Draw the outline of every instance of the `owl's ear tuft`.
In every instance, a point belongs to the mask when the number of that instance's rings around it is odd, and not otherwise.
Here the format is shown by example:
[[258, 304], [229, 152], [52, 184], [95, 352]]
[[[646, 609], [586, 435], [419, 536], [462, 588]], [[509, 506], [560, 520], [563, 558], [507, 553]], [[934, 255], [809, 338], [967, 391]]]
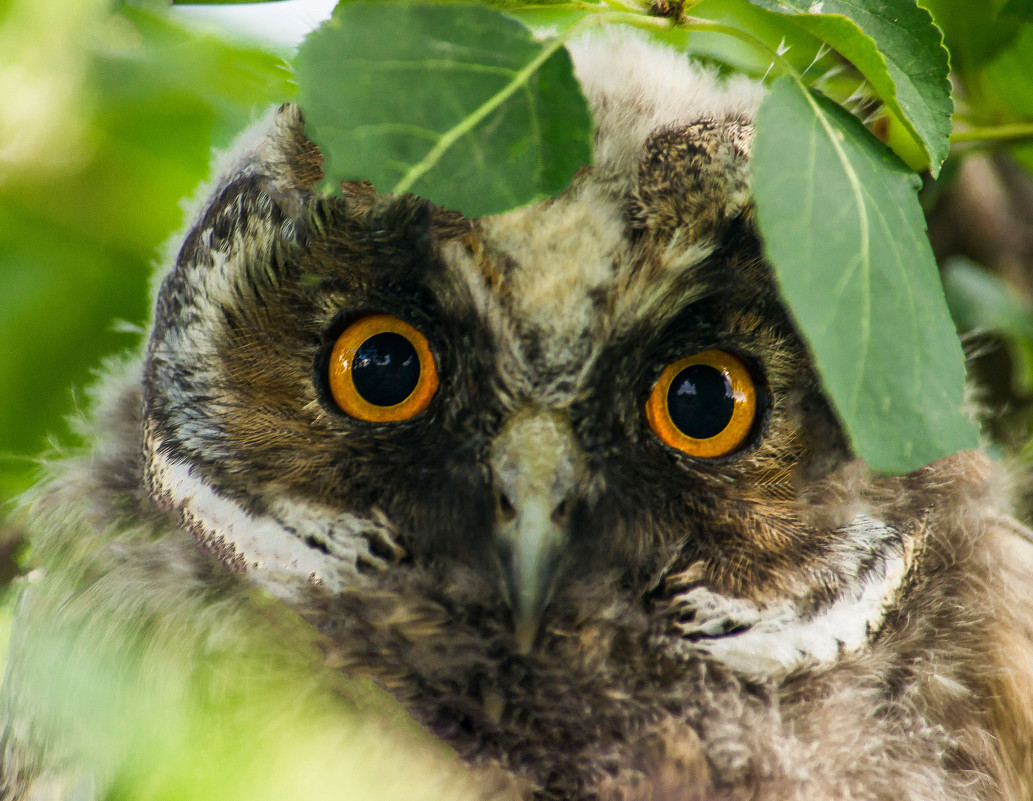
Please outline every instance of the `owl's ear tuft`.
[[304, 135], [305, 119], [298, 106], [286, 102], [277, 109], [269, 139], [273, 146], [270, 150], [269, 171], [278, 188], [288, 192], [312, 192], [323, 177], [324, 158], [318, 147]]
[[719, 238], [733, 220], [750, 211], [749, 168], [749, 151], [753, 135], [753, 125], [746, 119], [702, 119], [686, 125], [658, 129], [648, 137], [640, 163], [629, 216], [632, 228], [649, 230], [655, 234], [684, 232], [692, 242], [710, 236]]
[[217, 344], [220, 335], [216, 321], [222, 318], [220, 309], [258, 304], [265, 290], [290, 278], [295, 270], [292, 254], [299, 252], [309, 238], [306, 210], [316, 196], [315, 188], [322, 176], [322, 157], [317, 147], [304, 136], [304, 119], [298, 107], [288, 104], [276, 109], [239, 138], [229, 152], [215, 163], [215, 179], [205, 188], [200, 208], [194, 215], [170, 269], [161, 279], [156, 298], [154, 327], [150, 352], [173, 364], [179, 357], [177, 350], [184, 337], [200, 351]]
[[373, 184], [367, 181], [343, 181], [338, 188], [346, 206], [352, 214], [369, 216], [377, 206], [379, 197]]
[[258, 253], [267, 251], [281, 240], [296, 241], [302, 236], [304, 210], [322, 176], [323, 157], [319, 150], [304, 134], [304, 117], [296, 105], [284, 104], [243, 134], [224, 156], [215, 162], [213, 182], [204, 187], [199, 211], [194, 215], [167, 282], [177, 274], [199, 268], [208, 269], [218, 262], [219, 270], [240, 272], [255, 263]]
[[316, 195], [308, 204], [302, 225], [307, 233], [306, 252], [300, 265], [303, 273], [311, 277], [338, 278], [345, 274], [385, 286], [410, 287], [424, 283], [429, 275], [441, 265], [441, 252], [446, 242], [468, 239], [472, 230], [472, 222], [460, 213], [444, 209], [425, 199], [411, 194], [402, 195], [378, 194], [371, 184], [363, 182], [342, 182], [339, 195]]
[[368, 226], [373, 233], [404, 234], [415, 244], [422, 242], [429, 236], [433, 217], [434, 207], [430, 202], [416, 195], [408, 194], [400, 196], [385, 195], [379, 198], [368, 217]]

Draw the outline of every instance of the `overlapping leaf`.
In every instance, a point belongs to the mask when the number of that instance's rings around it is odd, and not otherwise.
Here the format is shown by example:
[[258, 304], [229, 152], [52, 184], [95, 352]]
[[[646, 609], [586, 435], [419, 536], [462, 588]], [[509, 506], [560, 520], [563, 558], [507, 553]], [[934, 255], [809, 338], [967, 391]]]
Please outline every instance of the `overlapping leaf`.
[[865, 76], [883, 100], [905, 123], [924, 149], [931, 172], [936, 175], [949, 150], [950, 118], [953, 108], [948, 80], [948, 55], [942, 43], [942, 36], [927, 11], [911, 0], [750, 0], [753, 5], [778, 13], [792, 16], [799, 25], [834, 48], [851, 61]]

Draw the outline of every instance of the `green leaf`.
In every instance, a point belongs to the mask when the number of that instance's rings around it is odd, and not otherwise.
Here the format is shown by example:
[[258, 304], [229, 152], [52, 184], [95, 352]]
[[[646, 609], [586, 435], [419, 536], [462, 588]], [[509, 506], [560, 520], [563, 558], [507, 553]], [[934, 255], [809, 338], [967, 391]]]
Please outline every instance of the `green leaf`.
[[595, 12], [581, 8], [571, 8], [569, 4], [560, 5], [546, 4], [528, 5], [522, 3], [506, 9], [509, 14], [520, 21], [527, 27], [535, 31], [542, 31], [552, 34], [563, 31], [580, 22]]
[[168, 10], [170, 4], [169, 0], [112, 0], [112, 10], [117, 11], [136, 9], [140, 9], [152, 12], [161, 13]]
[[945, 264], [943, 272], [943, 281], [946, 297], [953, 317], [961, 330], [989, 330], [998, 331], [1012, 337], [1033, 341], [1033, 306], [1006, 280], [964, 257], [954, 257]]
[[381, 191], [413, 192], [472, 217], [502, 212], [552, 195], [565, 188], [576, 169], [590, 160], [591, 123], [588, 108], [574, 77], [569, 56], [556, 40], [539, 44], [524, 26], [499, 12], [476, 6], [357, 2], [340, 5], [330, 21], [304, 41], [297, 58], [298, 100], [306, 115], [309, 134], [326, 156], [329, 181], [367, 180]]
[[793, 16], [801, 27], [826, 42], [848, 59], [862, 72], [888, 106], [903, 119], [911, 132], [923, 146], [930, 170], [935, 177], [948, 154], [953, 106], [950, 96], [948, 55], [942, 43], [942, 36], [926, 10], [910, 0], [751, 0], [754, 5], [779, 13]]
[[983, 64], [984, 81], [980, 86], [979, 96], [966, 101], [981, 113], [985, 119], [1001, 122], [1033, 119], [1033, 86], [1030, 81], [1030, 67], [1033, 57], [1033, 28], [1022, 26], [1018, 35], [991, 60]]
[[[570, 6], [569, 0], [535, 0], [535, 2], [527, 2], [527, 0], [482, 0], [482, 4], [510, 11], [518, 11], [539, 9], [562, 5], [566, 6]], [[469, 2], [469, 0], [448, 0], [454, 2]]]
[[[712, 21], [744, 31], [772, 49], [777, 49], [796, 70], [814, 75], [823, 75], [839, 61], [838, 57], [829, 54], [821, 41], [805, 31], [789, 17], [762, 9], [747, 0], [703, 0], [692, 8], [692, 16], [701, 20]], [[714, 60], [736, 72], [744, 72], [760, 79], [769, 73], [772, 65], [770, 56], [760, 48], [724, 33], [674, 28], [666, 32], [654, 32], [655, 36], [689, 52], [695, 57], [705, 60]], [[850, 94], [856, 87], [855, 79], [846, 94]]]
[[1009, 282], [982, 266], [964, 257], [956, 256], [947, 261], [942, 272], [945, 293], [952, 315], [959, 330], [981, 333], [994, 332], [1001, 336], [1011, 357], [1012, 367], [1012, 391], [1018, 396], [1028, 396], [1033, 390], [1033, 305]]
[[978, 445], [978, 431], [962, 412], [965, 377], [964, 359], [945, 302], [916, 194], [917, 177], [844, 109], [787, 77], [776, 81], [759, 111], [753, 165], [758, 222], [785, 298], [814, 353], [820, 374], [857, 451], [876, 470], [907, 473], [937, 458]]

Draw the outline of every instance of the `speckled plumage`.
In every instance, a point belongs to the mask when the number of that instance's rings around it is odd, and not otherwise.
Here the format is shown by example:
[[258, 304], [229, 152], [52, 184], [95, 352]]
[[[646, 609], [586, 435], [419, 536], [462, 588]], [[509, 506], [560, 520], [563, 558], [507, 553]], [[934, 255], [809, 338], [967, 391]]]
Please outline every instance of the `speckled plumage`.
[[[196, 645], [232, 630], [256, 583], [309, 621], [322, 638], [326, 669], [373, 678], [478, 771], [485, 785], [541, 799], [1009, 799], [1033, 799], [1033, 551], [1028, 532], [1008, 515], [992, 466], [979, 452], [959, 454], [897, 479], [872, 476], [852, 455], [761, 253], [747, 190], [752, 114], [760, 90], [747, 82], [725, 87], [708, 74], [633, 37], [609, 37], [578, 44], [574, 60], [597, 121], [595, 161], [556, 199], [493, 218], [472, 221], [413, 196], [387, 197], [358, 182], [332, 198], [316, 194], [320, 161], [296, 108], [285, 105], [224, 164], [158, 290], [155, 321], [142, 361], [123, 367], [107, 380], [91, 459], [59, 461], [31, 510], [42, 551], [75, 551], [77, 537], [111, 542], [83, 557], [93, 590], [68, 589], [68, 602], [21, 615], [118, 638], [117, 609], [130, 619], [186, 618]], [[349, 321], [369, 310], [397, 315], [423, 332], [434, 351], [442, 386], [426, 411], [407, 421], [375, 424], [351, 419], [333, 405], [324, 378], [329, 345]], [[759, 414], [747, 442], [726, 457], [695, 459], [661, 443], [643, 414], [646, 397], [666, 363], [709, 347], [736, 353], [759, 385]], [[22, 624], [4, 694], [3, 798], [66, 798], [91, 767], [40, 734], [26, 702], [33, 633]], [[535, 628], [521, 631], [495, 554], [510, 502], [544, 502], [561, 539]]]

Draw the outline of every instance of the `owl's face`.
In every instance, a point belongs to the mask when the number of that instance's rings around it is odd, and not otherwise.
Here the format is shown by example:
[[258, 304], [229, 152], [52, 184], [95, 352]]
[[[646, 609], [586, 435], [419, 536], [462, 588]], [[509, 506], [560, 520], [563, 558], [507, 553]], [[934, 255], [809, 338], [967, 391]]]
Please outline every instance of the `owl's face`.
[[[321, 156], [305, 138], [297, 109], [280, 109], [268, 137], [222, 179], [161, 289], [147, 367], [146, 416], [149, 482], [161, 505], [177, 512], [207, 550], [285, 597], [296, 598], [305, 582], [332, 595], [387, 570], [393, 579], [415, 570], [431, 585], [455, 587], [455, 602], [506, 622], [515, 650], [530, 650], [543, 622], [603, 587], [641, 608], [654, 608], [695, 589], [760, 608], [789, 602], [813, 606], [858, 576], [861, 558], [897, 559], [902, 549], [895, 526], [807, 504], [822, 478], [850, 459], [843, 438], [762, 256], [748, 195], [749, 103], [734, 103], [713, 81], [678, 62], [687, 91], [723, 109], [670, 113], [670, 97], [635, 94], [616, 100], [638, 104], [637, 130], [606, 120], [614, 99], [598, 88], [597, 164], [581, 173], [563, 197], [493, 218], [470, 220], [414, 196], [380, 197], [369, 184], [347, 184], [336, 198], [314, 193]], [[876, 604], [856, 625], [869, 628], [882, 612]], [[858, 557], [856, 539], [880, 542]]]
[[[634, 175], [606, 183], [587, 173], [562, 198], [495, 218], [471, 221], [413, 196], [379, 198], [368, 185], [347, 186], [343, 198], [308, 197], [294, 221], [269, 203], [267, 226], [294, 232], [251, 256], [243, 275], [207, 291], [201, 320], [187, 319], [176, 284], [179, 273], [203, 269], [240, 234], [239, 206], [264, 201], [254, 180], [228, 184], [180, 255], [180, 267], [164, 288], [158, 319], [178, 318], [179, 326], [159, 326], [152, 346], [149, 415], [167, 460], [187, 455], [196, 472], [242, 509], [257, 516], [300, 505], [310, 516], [385, 520], [412, 563], [446, 570], [453, 562], [484, 580], [518, 619], [538, 618], [555, 592], [580, 577], [604, 575], [639, 597], [673, 572], [700, 563], [707, 587], [760, 600], [784, 593], [827, 543], [801, 517], [796, 491], [807, 478], [826, 470], [840, 438], [801, 343], [782, 307], [761, 253], [745, 196], [748, 120], [732, 119], [664, 127], [648, 137]], [[187, 369], [175, 350], [184, 323], [203, 330], [206, 360]], [[297, 537], [312, 553], [334, 557], [333, 527]], [[248, 562], [247, 545], [235, 553]]]

